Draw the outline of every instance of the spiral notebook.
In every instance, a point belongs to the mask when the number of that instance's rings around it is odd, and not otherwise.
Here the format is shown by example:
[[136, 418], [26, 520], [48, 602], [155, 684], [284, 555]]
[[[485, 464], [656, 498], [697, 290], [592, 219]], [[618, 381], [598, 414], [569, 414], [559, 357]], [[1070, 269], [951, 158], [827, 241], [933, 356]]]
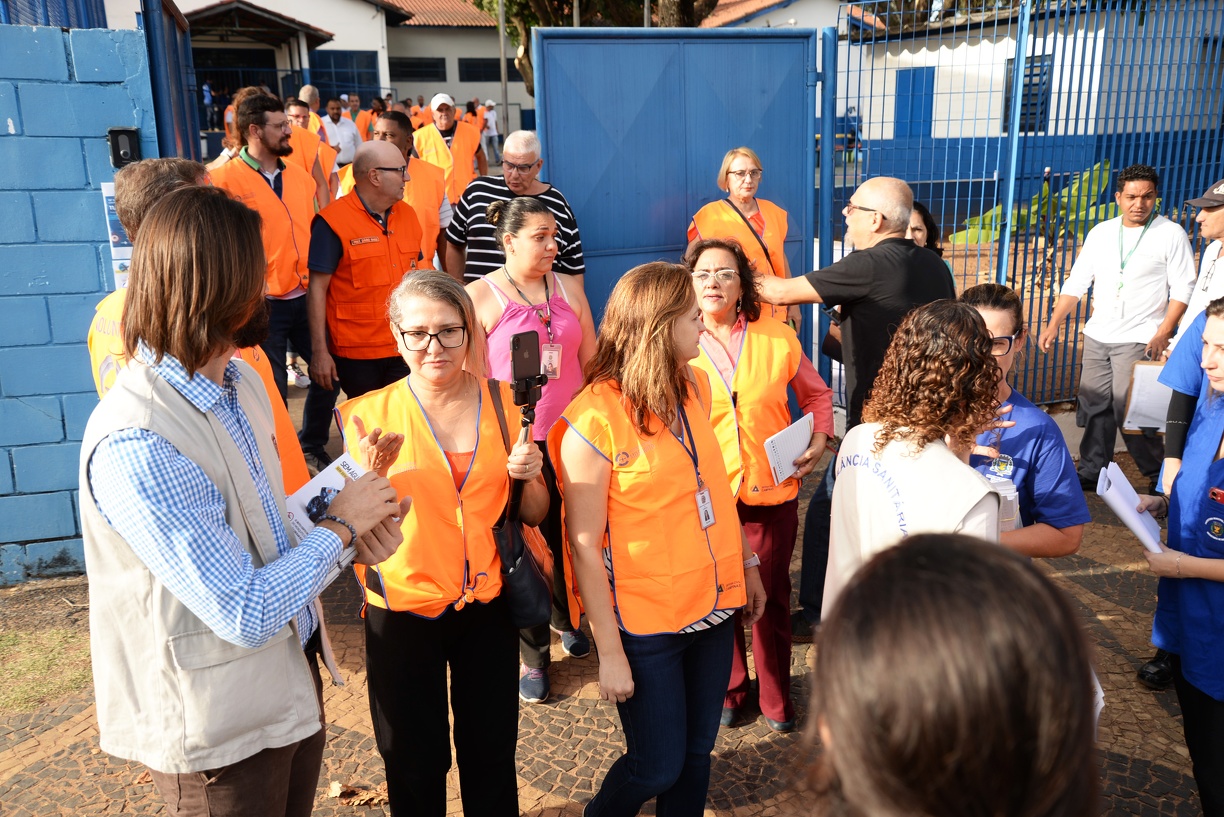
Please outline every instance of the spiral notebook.
[[777, 433], [767, 438], [764, 446], [767, 457], [776, 485], [780, 485], [797, 471], [793, 461], [808, 449], [814, 426], [814, 419], [812, 413], [807, 413], [794, 423]]

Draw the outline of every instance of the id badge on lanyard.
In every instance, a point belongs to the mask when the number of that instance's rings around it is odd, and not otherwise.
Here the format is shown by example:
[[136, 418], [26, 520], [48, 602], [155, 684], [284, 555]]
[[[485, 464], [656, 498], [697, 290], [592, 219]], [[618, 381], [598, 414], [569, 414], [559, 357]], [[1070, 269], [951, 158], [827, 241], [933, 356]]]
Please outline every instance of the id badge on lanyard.
[[710, 492], [708, 487], [702, 484], [699, 488], [695, 495], [700, 523], [703, 530], [707, 529], [715, 524], [715, 517]]
[[[694, 495], [701, 529], [705, 530], [714, 525], [716, 521], [709, 487], [704, 482], [700, 473], [695, 441], [683, 407], [680, 407], [680, 413], [684, 437], [678, 437], [679, 442], [692, 461], [697, 481], [698, 488]], [[691, 451], [685, 441], [685, 436], [692, 447]]]

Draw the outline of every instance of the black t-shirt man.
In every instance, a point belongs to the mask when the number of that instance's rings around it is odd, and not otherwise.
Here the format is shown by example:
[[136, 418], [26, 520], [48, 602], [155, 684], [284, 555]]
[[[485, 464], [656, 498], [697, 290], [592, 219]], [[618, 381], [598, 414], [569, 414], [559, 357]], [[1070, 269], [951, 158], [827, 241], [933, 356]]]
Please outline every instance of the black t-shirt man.
[[805, 277], [827, 306], [840, 306], [843, 350], [848, 394], [847, 429], [860, 423], [863, 405], [873, 385], [894, 332], [906, 314], [916, 306], [956, 296], [952, 278], [947, 267], [939, 256], [905, 238], [887, 238], [870, 247], [855, 251], [831, 266], [808, 273]]

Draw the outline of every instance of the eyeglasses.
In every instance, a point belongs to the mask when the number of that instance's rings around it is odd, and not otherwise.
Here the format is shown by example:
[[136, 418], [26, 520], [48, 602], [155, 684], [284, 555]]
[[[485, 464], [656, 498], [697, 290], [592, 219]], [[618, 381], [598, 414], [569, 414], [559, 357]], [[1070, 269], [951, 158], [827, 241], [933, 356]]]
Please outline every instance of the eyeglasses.
[[747, 178], [755, 180], [760, 178], [764, 171], [760, 169], [753, 169], [751, 170], [736, 170], [728, 171], [728, 175], [735, 176], [738, 180], [742, 181]]
[[399, 330], [405, 347], [408, 351], [424, 351], [428, 349], [432, 340], [436, 339], [442, 348], [459, 348], [465, 344], [466, 334], [466, 327], [458, 326], [445, 328], [436, 333], [432, 333], [418, 330]]
[[993, 356], [1005, 356], [1010, 352], [1016, 339], [1020, 333], [1009, 336], [991, 337], [992, 345], [991, 352]]
[[401, 166], [399, 167], [374, 167], [375, 170], [394, 173], [401, 176], [405, 175], [408, 166]]
[[692, 272], [692, 279], [700, 284], [704, 284], [712, 278], [720, 284], [727, 284], [738, 278], [738, 271], [728, 268], [723, 268], [712, 270], [696, 270]]
[[526, 164], [518, 164], [506, 161], [503, 156], [502, 166], [504, 172], [514, 171], [519, 172], [528, 172], [539, 163], [539, 159]]
[[878, 209], [867, 208], [857, 205], [852, 202], [848, 202], [845, 207], [843, 212], [848, 211], [852, 212], [856, 210], [869, 213], [878, 213]]

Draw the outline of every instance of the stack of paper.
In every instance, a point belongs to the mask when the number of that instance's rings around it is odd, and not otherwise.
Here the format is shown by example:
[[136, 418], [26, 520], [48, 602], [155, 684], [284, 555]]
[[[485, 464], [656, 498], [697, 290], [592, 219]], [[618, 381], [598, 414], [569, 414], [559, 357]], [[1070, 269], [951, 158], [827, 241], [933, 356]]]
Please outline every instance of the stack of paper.
[[1014, 530], [1022, 526], [1019, 514], [1018, 497], [1018, 491], [1012, 479], [990, 479], [992, 489], [1000, 496], [999, 519], [999, 532], [1002, 533]]
[[1097, 493], [1149, 551], [1157, 553], [1161, 552], [1159, 523], [1146, 511], [1142, 512], [1138, 511], [1139, 497], [1117, 464], [1111, 462], [1107, 468], [1101, 470], [1098, 482]]
[[808, 413], [786, 428], [765, 440], [765, 451], [776, 485], [780, 485], [797, 471], [793, 461], [808, 449], [814, 426], [813, 414]]

